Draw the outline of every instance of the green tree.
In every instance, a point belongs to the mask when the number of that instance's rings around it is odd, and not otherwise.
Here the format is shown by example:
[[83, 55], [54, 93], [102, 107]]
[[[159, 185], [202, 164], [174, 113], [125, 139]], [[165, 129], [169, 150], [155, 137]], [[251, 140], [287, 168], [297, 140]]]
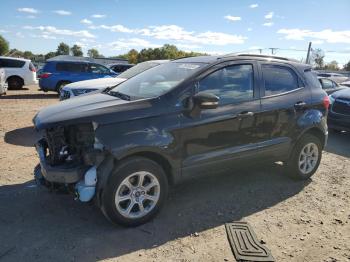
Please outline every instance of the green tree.
[[100, 57], [100, 55], [97, 49], [91, 48], [93, 49], [89, 49], [87, 53], [90, 58], [96, 58]]
[[45, 55], [45, 60], [47, 60], [51, 58], [56, 56], [56, 52], [50, 52]]
[[340, 69], [338, 65], [338, 62], [334, 60], [332, 61], [331, 62], [326, 64], [324, 68], [327, 70], [338, 71]]
[[56, 55], [69, 55], [70, 51], [69, 45], [66, 44], [62, 42], [58, 45], [56, 53]]
[[325, 57], [323, 50], [319, 49], [316, 49], [312, 51], [312, 53], [311, 58], [315, 67], [315, 69], [323, 69], [324, 65], [324, 55]]
[[70, 49], [73, 56], [83, 57], [81, 56], [83, 56], [83, 52], [81, 47], [75, 44], [76, 45], [72, 45], [74, 46], [70, 48], [72, 49]]
[[343, 70], [350, 71], [350, 60], [348, 63], [343, 66]]
[[6, 55], [4, 54], [8, 53], [9, 49], [9, 44], [7, 40], [0, 35], [0, 55]]
[[139, 61], [137, 59], [138, 55], [138, 51], [134, 49], [131, 49], [127, 54], [126, 60], [127, 58], [129, 62], [130, 63], [135, 64]]
[[23, 57], [27, 59], [31, 59], [35, 56], [34, 55], [31, 51], [24, 51], [23, 53]]
[[23, 52], [19, 50], [15, 49], [11, 49], [8, 53], [10, 55], [14, 57], [23, 57]]

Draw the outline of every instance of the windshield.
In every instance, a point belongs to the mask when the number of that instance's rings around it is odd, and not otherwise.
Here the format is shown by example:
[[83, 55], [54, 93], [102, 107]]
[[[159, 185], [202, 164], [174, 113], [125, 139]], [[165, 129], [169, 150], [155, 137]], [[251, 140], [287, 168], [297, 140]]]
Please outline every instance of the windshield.
[[156, 97], [161, 95], [165, 93], [174, 87], [182, 81], [192, 75], [196, 72], [201, 68], [207, 64], [200, 63], [191, 63], [169, 62], [170, 63], [165, 63], [150, 69], [144, 72], [139, 74], [132, 78], [120, 84], [113, 88], [110, 92], [111, 95], [116, 92], [122, 94], [131, 98], [145, 98]]
[[118, 75], [118, 78], [123, 78], [128, 79], [142, 72], [147, 70], [160, 64], [161, 63], [155, 62], [143, 62], [136, 65], [122, 73]]

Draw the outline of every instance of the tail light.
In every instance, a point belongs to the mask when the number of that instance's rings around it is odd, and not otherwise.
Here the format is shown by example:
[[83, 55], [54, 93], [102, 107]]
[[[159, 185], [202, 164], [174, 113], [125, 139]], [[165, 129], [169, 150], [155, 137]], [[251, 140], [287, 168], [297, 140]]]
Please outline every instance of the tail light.
[[29, 70], [33, 72], [36, 72], [36, 70], [35, 66], [31, 63], [29, 65]]
[[51, 76], [51, 73], [47, 72], [45, 72], [41, 74], [37, 77], [43, 79], [47, 78]]
[[323, 105], [325, 109], [328, 109], [330, 105], [330, 100], [328, 96], [325, 96], [323, 99]]

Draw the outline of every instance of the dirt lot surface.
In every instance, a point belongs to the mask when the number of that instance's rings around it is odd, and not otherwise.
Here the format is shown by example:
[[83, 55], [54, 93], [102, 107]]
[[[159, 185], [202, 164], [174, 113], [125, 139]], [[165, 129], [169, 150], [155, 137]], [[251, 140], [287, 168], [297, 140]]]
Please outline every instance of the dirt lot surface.
[[229, 174], [219, 175], [198, 179], [172, 189], [165, 207], [153, 221], [137, 228], [125, 228], [112, 226], [94, 205], [76, 202], [70, 195], [55, 194], [37, 187], [33, 181], [33, 168], [39, 162], [33, 146], [36, 137], [31, 121], [36, 112], [46, 106], [58, 102], [57, 95], [38, 91], [35, 85], [26, 90], [18, 91], [8, 91], [7, 96], [0, 97], [0, 261], [99, 261], [103, 260], [120, 261], [235, 261], [228, 242], [224, 226], [224, 222], [239, 221], [248, 221], [254, 229], [259, 239], [263, 240], [271, 251], [276, 261], [350, 261], [350, 134], [339, 134], [331, 133], [320, 167], [312, 180], [304, 182], [295, 182], [286, 177], [282, 167], [277, 165], [253, 167], [255, 169], [234, 170]]

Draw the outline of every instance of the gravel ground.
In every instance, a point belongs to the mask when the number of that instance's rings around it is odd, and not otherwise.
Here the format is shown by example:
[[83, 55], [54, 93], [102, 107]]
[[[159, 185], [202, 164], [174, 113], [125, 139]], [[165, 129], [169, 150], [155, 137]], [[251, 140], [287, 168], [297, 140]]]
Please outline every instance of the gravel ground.
[[350, 261], [350, 134], [345, 133], [337, 134], [332, 132], [320, 166], [313, 179], [305, 182], [295, 182], [286, 177], [282, 167], [278, 165], [264, 166], [235, 170], [227, 174], [216, 175], [191, 181], [172, 189], [165, 207], [153, 221], [137, 228], [125, 228], [112, 226], [94, 205], [75, 202], [71, 196], [51, 193], [44, 189], [36, 187], [32, 179], [34, 167], [38, 161], [33, 145], [36, 138], [31, 121], [36, 112], [46, 106], [58, 102], [56, 94], [39, 92], [37, 86], [31, 86], [25, 90], [11, 91], [0, 99], [0, 261], [190, 261], [235, 261], [227, 240], [224, 223], [234, 221], [248, 221], [254, 229], [259, 239], [264, 241], [277, 261]]

